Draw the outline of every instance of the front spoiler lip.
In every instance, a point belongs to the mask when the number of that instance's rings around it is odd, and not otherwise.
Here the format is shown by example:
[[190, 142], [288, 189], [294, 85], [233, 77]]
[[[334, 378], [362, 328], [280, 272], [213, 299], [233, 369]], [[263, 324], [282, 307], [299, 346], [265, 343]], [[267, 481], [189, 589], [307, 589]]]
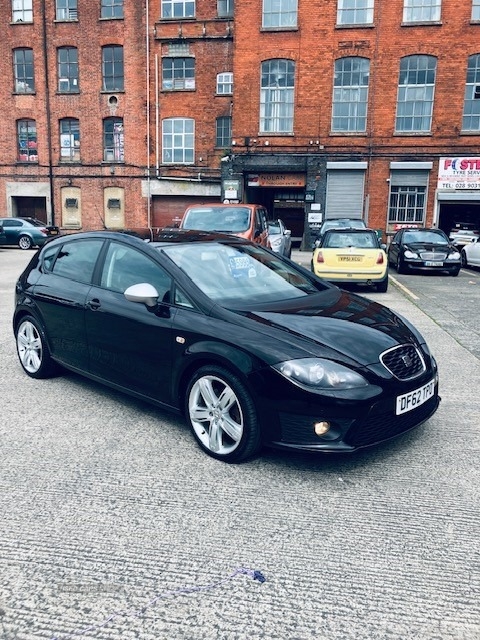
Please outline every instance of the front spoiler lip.
[[288, 443], [276, 441], [265, 443], [266, 445], [276, 449], [293, 450], [309, 452], [328, 453], [354, 453], [363, 450], [369, 449], [399, 438], [422, 425], [432, 417], [438, 409], [441, 402], [441, 396], [437, 395], [437, 403], [431, 412], [425, 418], [414, 425], [406, 429], [400, 433], [389, 436], [364, 445], [356, 446], [348, 445], [342, 440], [331, 442], [320, 442], [317, 444], [302, 444]]

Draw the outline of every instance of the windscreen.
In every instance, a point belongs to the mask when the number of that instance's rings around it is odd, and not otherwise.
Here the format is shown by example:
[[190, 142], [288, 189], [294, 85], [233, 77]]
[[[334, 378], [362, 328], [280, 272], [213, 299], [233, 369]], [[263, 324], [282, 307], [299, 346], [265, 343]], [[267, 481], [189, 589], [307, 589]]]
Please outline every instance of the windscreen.
[[180, 245], [163, 246], [162, 250], [187, 274], [195, 285], [213, 301], [226, 307], [243, 308], [253, 304], [276, 302], [303, 297], [323, 291], [327, 286], [303, 273], [288, 262], [256, 245], [240, 245], [236, 246], [218, 243], [193, 243]]
[[203, 207], [193, 208], [188, 211], [182, 224], [182, 228], [189, 229], [209, 231], [215, 231], [227, 233], [235, 233], [247, 231], [250, 227], [250, 211], [247, 207]]

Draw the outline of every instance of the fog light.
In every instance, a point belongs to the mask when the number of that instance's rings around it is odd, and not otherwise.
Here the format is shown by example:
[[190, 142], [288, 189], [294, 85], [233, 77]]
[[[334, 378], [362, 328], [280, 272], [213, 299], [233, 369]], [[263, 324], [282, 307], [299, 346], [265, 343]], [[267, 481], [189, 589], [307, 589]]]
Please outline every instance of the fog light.
[[321, 421], [314, 424], [314, 430], [316, 435], [318, 436], [322, 436], [326, 434], [330, 429], [331, 426], [329, 422], [325, 421]]

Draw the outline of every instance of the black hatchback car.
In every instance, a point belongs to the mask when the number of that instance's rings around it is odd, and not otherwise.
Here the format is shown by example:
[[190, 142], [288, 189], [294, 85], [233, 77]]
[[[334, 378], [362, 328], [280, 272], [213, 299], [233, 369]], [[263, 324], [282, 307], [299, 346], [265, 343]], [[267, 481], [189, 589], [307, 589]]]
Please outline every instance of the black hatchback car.
[[446, 272], [453, 276], [458, 276], [461, 266], [461, 254], [441, 229], [435, 228], [405, 228], [400, 230], [394, 235], [388, 248], [388, 263], [394, 266], [399, 274], [414, 270]]
[[13, 327], [20, 362], [26, 374], [37, 379], [57, 374], [63, 367], [185, 416], [199, 446], [213, 457], [228, 462], [240, 462], [256, 454], [263, 445], [304, 450], [348, 452], [389, 439], [423, 423], [436, 411], [439, 403], [437, 366], [423, 337], [408, 322], [384, 306], [331, 285], [295, 263], [256, 244], [233, 236], [167, 229], [153, 243], [128, 235], [105, 231], [74, 234], [54, 239], [37, 252], [17, 282]]

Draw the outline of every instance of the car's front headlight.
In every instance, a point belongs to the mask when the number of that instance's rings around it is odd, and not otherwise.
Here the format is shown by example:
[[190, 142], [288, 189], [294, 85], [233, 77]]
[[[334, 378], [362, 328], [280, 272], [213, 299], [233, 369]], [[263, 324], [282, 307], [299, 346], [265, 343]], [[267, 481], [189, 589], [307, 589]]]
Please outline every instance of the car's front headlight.
[[447, 256], [448, 261], [449, 260], [459, 260], [461, 257], [459, 252], [454, 252]]
[[359, 388], [368, 386], [368, 382], [360, 375], [346, 367], [337, 363], [321, 358], [304, 358], [306, 359], [290, 360], [274, 365], [272, 367], [293, 383], [309, 388], [312, 390], [335, 390]]
[[405, 250], [404, 255], [404, 257], [410, 259], [414, 259], [419, 257], [418, 254], [409, 250]]

